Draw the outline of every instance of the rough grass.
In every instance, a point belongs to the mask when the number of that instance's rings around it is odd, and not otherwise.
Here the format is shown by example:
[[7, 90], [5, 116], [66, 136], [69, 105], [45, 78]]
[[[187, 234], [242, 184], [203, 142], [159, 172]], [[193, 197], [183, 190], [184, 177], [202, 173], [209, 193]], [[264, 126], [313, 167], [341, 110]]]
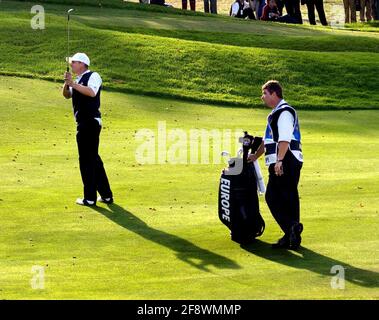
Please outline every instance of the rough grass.
[[[283, 82], [287, 95], [298, 109], [339, 109], [371, 109], [379, 107], [377, 70], [379, 66], [378, 53], [378, 37], [376, 33], [352, 32], [301, 26], [286, 26], [245, 21], [236, 21], [221, 17], [212, 18], [172, 15], [161, 13], [89, 7], [80, 7], [72, 22], [72, 51], [86, 51], [92, 59], [94, 68], [102, 74], [105, 81], [106, 89], [117, 91], [241, 106], [260, 106], [260, 86], [268, 79], [275, 78]], [[13, 2], [5, 2], [1, 5], [8, 10], [1, 12], [0, 33], [3, 62], [0, 67], [0, 74], [60, 80], [65, 67], [66, 35], [65, 6], [46, 4], [46, 30], [39, 31], [30, 29], [30, 3], [17, 3], [18, 7], [14, 9]], [[135, 27], [131, 18], [136, 12], [144, 27]], [[220, 25], [220, 33], [205, 31], [210, 25], [214, 31]], [[195, 27], [193, 32], [184, 27], [187, 22]], [[158, 28], [149, 26], [154, 24], [154, 20], [159, 20]]]

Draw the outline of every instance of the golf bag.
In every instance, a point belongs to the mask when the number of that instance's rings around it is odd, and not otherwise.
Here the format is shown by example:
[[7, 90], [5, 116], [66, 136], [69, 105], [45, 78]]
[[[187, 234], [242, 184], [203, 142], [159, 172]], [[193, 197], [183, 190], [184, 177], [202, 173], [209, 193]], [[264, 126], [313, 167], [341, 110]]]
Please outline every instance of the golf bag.
[[252, 242], [257, 237], [263, 234], [265, 227], [265, 223], [259, 211], [259, 207], [256, 170], [253, 163], [248, 163], [247, 159], [249, 152], [254, 153], [259, 147], [262, 141], [262, 137], [254, 137], [245, 132], [244, 137], [239, 139], [242, 144], [242, 156], [229, 159], [229, 166], [223, 170], [220, 180], [218, 202], [218, 209], [219, 219], [231, 230], [231, 240], [241, 244]]

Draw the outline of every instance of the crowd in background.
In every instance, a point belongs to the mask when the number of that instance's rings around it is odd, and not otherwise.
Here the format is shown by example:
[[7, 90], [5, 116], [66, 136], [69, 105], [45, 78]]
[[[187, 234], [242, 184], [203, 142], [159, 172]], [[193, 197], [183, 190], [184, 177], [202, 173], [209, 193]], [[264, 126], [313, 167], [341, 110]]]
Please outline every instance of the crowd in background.
[[[328, 23], [324, 8], [323, 0], [235, 0], [231, 5], [229, 15], [233, 17], [247, 19], [253, 19], [260, 20], [302, 24], [303, 22], [301, 11], [301, 5], [305, 5], [307, 8], [309, 24], [316, 25], [315, 11], [317, 10], [318, 16], [321, 24], [326, 26]], [[379, 0], [343, 0], [345, 15], [345, 23], [352, 23], [357, 22], [357, 11], [359, 11], [360, 22], [370, 21], [379, 19], [378, 14], [378, 10]], [[204, 0], [204, 12], [207, 13], [217, 14], [217, 0]], [[196, 0], [182, 0], [182, 9], [196, 11]], [[171, 6], [163, 0], [140, 0], [141, 3], [147, 3], [159, 5]], [[283, 9], [286, 9], [286, 15], [283, 14]]]
[[[303, 23], [301, 11], [301, 5], [306, 5], [307, 7], [309, 24], [316, 25], [315, 11], [316, 9], [321, 25], [328, 25], [324, 8], [323, 0], [268, 0], [264, 1], [256, 0], [235, 0], [230, 9], [230, 16], [239, 18], [258, 19], [260, 20], [302, 24]], [[356, 15], [356, 11], [360, 11], [360, 21], [363, 22], [367, 21], [378, 20], [377, 8], [379, 0], [344, 0], [345, 19], [345, 23], [352, 23], [357, 22]], [[286, 15], [283, 15], [283, 8], [286, 8]]]
[[375, 20], [379, 20], [378, 13], [379, 0], [343, 0], [344, 4], [345, 16], [345, 23], [352, 23], [357, 22], [356, 11], [360, 11], [360, 21], [362, 22]]
[[[274, 21], [290, 23], [296, 23], [300, 24], [303, 23], [300, 6], [300, 0], [267, 0], [266, 2], [257, 0], [235, 0], [231, 7], [230, 16], [240, 18], [245, 18], [269, 21]], [[321, 4], [321, 15], [325, 17], [324, 8], [323, 10], [322, 0], [318, 0]], [[283, 10], [285, 7], [287, 14], [283, 16]], [[314, 17], [314, 9], [313, 11], [313, 16], [314, 24], [316, 23]], [[326, 18], [323, 22], [327, 25]], [[310, 21], [312, 20], [310, 16]], [[314, 8], [313, 4], [312, 8]]]

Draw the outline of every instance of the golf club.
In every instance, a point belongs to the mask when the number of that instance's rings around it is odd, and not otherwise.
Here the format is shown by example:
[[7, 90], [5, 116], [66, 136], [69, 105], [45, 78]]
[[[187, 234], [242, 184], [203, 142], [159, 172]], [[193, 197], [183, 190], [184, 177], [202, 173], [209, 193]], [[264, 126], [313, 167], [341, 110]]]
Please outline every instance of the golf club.
[[69, 20], [70, 22], [70, 13], [74, 11], [74, 9], [72, 8], [67, 11], [67, 59], [67, 72], [69, 72], [69, 65], [70, 49], [69, 45], [70, 37]]

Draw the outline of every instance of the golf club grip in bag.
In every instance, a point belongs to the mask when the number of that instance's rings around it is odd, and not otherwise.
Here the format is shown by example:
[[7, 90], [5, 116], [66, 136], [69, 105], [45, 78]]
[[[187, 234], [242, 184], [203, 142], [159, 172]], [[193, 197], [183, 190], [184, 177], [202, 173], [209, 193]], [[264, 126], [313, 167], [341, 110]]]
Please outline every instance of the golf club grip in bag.
[[219, 219], [231, 230], [231, 239], [241, 244], [251, 242], [257, 237], [263, 234], [265, 227], [265, 223], [259, 211], [259, 204], [257, 190], [257, 183], [254, 165], [253, 163], [247, 163], [248, 152], [255, 153], [262, 141], [262, 137], [252, 137], [246, 131], [244, 136], [240, 141], [242, 142], [243, 153], [242, 158], [231, 158], [229, 161], [229, 167], [223, 170], [220, 180], [218, 202], [218, 209]]

